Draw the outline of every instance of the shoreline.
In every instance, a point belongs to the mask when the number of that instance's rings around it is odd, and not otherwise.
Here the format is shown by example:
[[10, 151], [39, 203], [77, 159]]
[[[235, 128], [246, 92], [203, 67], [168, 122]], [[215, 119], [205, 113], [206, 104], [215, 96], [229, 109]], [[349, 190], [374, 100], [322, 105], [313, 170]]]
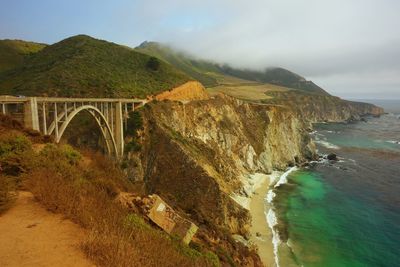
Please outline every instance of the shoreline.
[[265, 179], [261, 185], [256, 189], [250, 201], [250, 207], [249, 211], [251, 216], [250, 241], [257, 246], [258, 250], [258, 254], [261, 260], [266, 267], [276, 266], [273, 249], [272, 236], [273, 238], [272, 232], [268, 225], [267, 219], [265, 214], [271, 206], [265, 200], [267, 193], [270, 188], [271, 179], [273, 179], [272, 174], [268, 175], [269, 179]]

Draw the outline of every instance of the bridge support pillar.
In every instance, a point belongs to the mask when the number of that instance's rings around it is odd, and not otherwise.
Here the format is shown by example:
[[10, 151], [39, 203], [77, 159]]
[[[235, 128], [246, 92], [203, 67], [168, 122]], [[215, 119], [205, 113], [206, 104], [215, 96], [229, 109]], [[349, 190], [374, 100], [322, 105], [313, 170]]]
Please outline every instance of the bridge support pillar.
[[121, 102], [117, 102], [114, 114], [115, 117], [114, 122], [115, 122], [114, 133], [115, 141], [117, 149], [117, 156], [118, 158], [122, 158], [124, 151], [124, 146], [123, 127], [123, 123], [122, 108], [122, 104]]
[[31, 128], [31, 129], [39, 131], [40, 130], [39, 125], [39, 121], [38, 110], [37, 101], [36, 97], [30, 97], [28, 101], [24, 103], [24, 126], [27, 128]]

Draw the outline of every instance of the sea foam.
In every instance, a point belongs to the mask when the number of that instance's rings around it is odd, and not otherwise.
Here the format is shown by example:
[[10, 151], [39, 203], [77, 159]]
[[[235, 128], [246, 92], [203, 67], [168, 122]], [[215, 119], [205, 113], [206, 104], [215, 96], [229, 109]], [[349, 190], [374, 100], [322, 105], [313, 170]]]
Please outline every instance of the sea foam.
[[386, 142], [394, 144], [399, 144], [400, 146], [400, 141], [390, 140], [386, 141]]
[[275, 185], [274, 187], [276, 188], [282, 185], [282, 184], [286, 184], [287, 183], [287, 179], [288, 175], [294, 171], [298, 170], [299, 169], [295, 166], [293, 167], [292, 167], [284, 173], [281, 176], [278, 181]]
[[274, 190], [270, 189], [267, 194], [266, 198], [264, 199], [270, 204], [271, 204], [273, 200], [276, 195], [273, 191]]
[[[279, 267], [279, 261], [278, 252], [281, 241], [279, 237], [279, 233], [277, 231], [274, 227], [278, 224], [278, 221], [272, 205], [273, 200], [277, 194], [273, 190], [281, 185], [287, 183], [287, 178], [289, 174], [298, 169], [297, 167], [291, 167], [285, 172], [281, 175], [276, 183], [273, 188], [268, 191], [265, 200], [272, 206], [265, 214], [269, 228], [271, 229], [272, 235], [272, 239], [274, 258], [277, 267]], [[274, 172], [270, 177], [270, 186], [277, 180], [279, 172]]]
[[323, 140], [316, 140], [313, 142], [320, 144], [325, 147], [331, 149], [339, 149], [340, 147], [338, 146]]
[[279, 263], [278, 250], [279, 245], [281, 241], [280, 242], [279, 234], [274, 228], [278, 223], [277, 218], [274, 211], [273, 211], [271, 207], [268, 211], [269, 212], [265, 214], [267, 219], [268, 226], [269, 226], [272, 232], [272, 236], [273, 250], [275, 262], [277, 267], [279, 267]]

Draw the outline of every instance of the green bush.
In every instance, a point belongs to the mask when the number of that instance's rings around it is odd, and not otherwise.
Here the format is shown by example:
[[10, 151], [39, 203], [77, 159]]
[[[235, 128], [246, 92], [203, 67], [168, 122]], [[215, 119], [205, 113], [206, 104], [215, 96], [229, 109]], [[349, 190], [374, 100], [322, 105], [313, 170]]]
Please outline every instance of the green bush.
[[32, 146], [31, 142], [27, 137], [22, 134], [17, 133], [11, 131], [11, 132], [4, 134], [0, 136], [0, 168], [2, 173], [8, 175], [16, 176], [26, 171], [30, 163], [33, 159], [32, 154]]
[[125, 151], [128, 152], [137, 152], [141, 150], [141, 146], [138, 139], [138, 131], [142, 129], [143, 129], [143, 121], [141, 113], [137, 111], [133, 111], [129, 113], [129, 117], [127, 123], [127, 128], [125, 132], [125, 136], [132, 137], [132, 140], [125, 145]]
[[29, 139], [25, 136], [21, 134], [10, 132], [10, 133], [2, 135], [1, 134], [0, 141], [0, 158], [5, 157], [12, 153], [20, 154], [26, 151], [31, 149], [31, 145], [32, 145]]
[[146, 66], [150, 69], [154, 71], [157, 71], [160, 67], [160, 61], [155, 57], [150, 57], [148, 61], [147, 62]]
[[137, 131], [143, 128], [143, 121], [141, 113], [137, 111], [132, 111], [128, 114], [129, 116], [127, 122], [127, 128], [125, 134], [127, 136], [137, 137]]
[[69, 145], [64, 145], [58, 146], [54, 144], [47, 144], [40, 153], [40, 155], [54, 162], [58, 161], [62, 161], [62, 159], [66, 159], [70, 165], [76, 165], [81, 159], [82, 158], [81, 154]]
[[137, 152], [141, 150], [141, 145], [134, 139], [132, 140], [125, 145], [125, 152]]

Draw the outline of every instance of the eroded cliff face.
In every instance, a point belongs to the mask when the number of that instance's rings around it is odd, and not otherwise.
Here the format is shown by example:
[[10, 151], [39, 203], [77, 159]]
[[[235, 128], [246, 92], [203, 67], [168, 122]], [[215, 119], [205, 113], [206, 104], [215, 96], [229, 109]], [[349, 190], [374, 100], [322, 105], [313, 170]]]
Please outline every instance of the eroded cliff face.
[[162, 196], [171, 205], [200, 227], [197, 238], [210, 245], [222, 246], [239, 266], [252, 266], [261, 264], [256, 254], [233, 241], [232, 234], [239, 234], [246, 237], [250, 226], [250, 215], [245, 204], [241, 199], [248, 197], [251, 193], [247, 189], [254, 181], [255, 176], [271, 173], [274, 169], [283, 170], [288, 166], [316, 158], [315, 148], [309, 136], [310, 123], [321, 121], [339, 121], [358, 118], [363, 114], [379, 115], [384, 111], [370, 104], [352, 103], [330, 96], [315, 96], [287, 93], [281, 94], [264, 104], [251, 104], [222, 94], [209, 99], [203, 88], [194, 83], [164, 94], [157, 98], [177, 100], [182, 102], [165, 100], [149, 102], [141, 112], [144, 126], [139, 136], [142, 150], [130, 159], [134, 162], [133, 175], [136, 180], [142, 180], [147, 194], [156, 193]]
[[246, 235], [250, 219], [247, 210], [233, 200], [232, 195], [247, 195], [242, 186], [251, 180], [251, 174], [260, 173], [269, 173], [274, 169], [283, 169], [289, 165], [302, 162], [315, 156], [314, 147], [305, 128], [305, 124], [284, 107], [254, 105], [221, 95], [209, 100], [184, 103], [167, 101], [150, 103], [143, 111], [144, 131], [142, 138], [143, 147], [141, 155], [144, 181], [149, 193], [159, 193], [190, 214], [197, 222], [216, 225], [227, 229], [232, 233]]
[[254, 105], [223, 95], [206, 100], [186, 102], [162, 101], [154, 101], [145, 106], [141, 112], [143, 120], [143, 130], [140, 135], [141, 150], [135, 163], [135, 178], [143, 180], [147, 194], [156, 193], [198, 225], [200, 229], [196, 236], [207, 244], [217, 244], [223, 247], [239, 266], [258, 266], [262, 263], [257, 255], [232, 240], [233, 233], [248, 237], [251, 218], [246, 206], [236, 199], [241, 197], [245, 198], [250, 195], [245, 186], [252, 183], [254, 175], [268, 174], [275, 169], [283, 170], [289, 165], [302, 162], [315, 157], [315, 150], [306, 128], [306, 124], [300, 120], [288, 109], [269, 105]]
[[337, 97], [300, 93], [296, 91], [289, 91], [285, 92], [271, 92], [267, 94], [274, 97], [263, 102], [267, 103], [285, 106], [293, 111], [299, 118], [308, 123], [321, 122], [325, 121], [328, 122], [334, 122], [350, 120], [357, 120], [364, 115], [369, 115], [378, 116], [384, 113], [383, 109], [372, 104], [344, 100]]

